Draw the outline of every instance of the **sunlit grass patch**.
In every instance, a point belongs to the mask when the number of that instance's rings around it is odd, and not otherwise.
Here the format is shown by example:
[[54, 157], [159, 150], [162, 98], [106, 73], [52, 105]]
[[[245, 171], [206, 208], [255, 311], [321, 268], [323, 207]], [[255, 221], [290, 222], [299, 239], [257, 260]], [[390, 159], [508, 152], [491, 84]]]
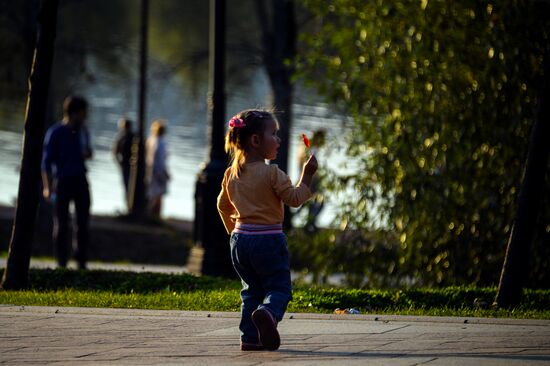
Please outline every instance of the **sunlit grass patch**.
[[[32, 269], [29, 276], [30, 284], [28, 291], [0, 291], [0, 304], [39, 306], [66, 306], [120, 308], [207, 311], [240, 311], [240, 281], [205, 276], [199, 277], [185, 274], [179, 275], [114, 271], [83, 271], [60, 269]], [[550, 290], [525, 290], [521, 303], [516, 309], [492, 309], [491, 304], [496, 294], [497, 288], [458, 287], [432, 288], [419, 288], [402, 290], [370, 289], [350, 289], [308, 286], [303, 284], [295, 286], [288, 312], [333, 313], [336, 308], [356, 308], [363, 314], [382, 314], [434, 316], [489, 317], [505, 317], [550, 319]]]

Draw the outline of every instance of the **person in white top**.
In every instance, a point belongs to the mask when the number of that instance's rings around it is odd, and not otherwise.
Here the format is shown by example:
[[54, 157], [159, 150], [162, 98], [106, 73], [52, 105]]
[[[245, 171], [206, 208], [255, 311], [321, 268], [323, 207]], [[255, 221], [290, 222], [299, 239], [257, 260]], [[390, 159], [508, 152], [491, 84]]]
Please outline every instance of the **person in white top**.
[[151, 134], [146, 143], [146, 180], [148, 187], [148, 191], [149, 207], [151, 216], [158, 219], [160, 216], [162, 205], [162, 197], [168, 192], [167, 187], [170, 176], [167, 166], [167, 145], [164, 136], [166, 132], [166, 123], [162, 120], [155, 120], [151, 126]]

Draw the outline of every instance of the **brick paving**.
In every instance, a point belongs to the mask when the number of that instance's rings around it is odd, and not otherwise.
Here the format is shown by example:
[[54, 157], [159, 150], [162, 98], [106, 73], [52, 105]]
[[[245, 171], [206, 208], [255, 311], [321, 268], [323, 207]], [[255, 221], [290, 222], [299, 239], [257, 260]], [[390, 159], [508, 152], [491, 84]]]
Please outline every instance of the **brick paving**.
[[411, 365], [550, 365], [550, 321], [538, 320], [352, 315], [288, 314], [279, 327], [282, 339], [281, 349], [274, 352], [241, 352], [239, 348], [238, 323], [240, 314], [230, 313], [55, 307], [28, 307], [0, 305], [0, 363], [12, 365], [28, 364], [127, 365], [175, 364], [194, 365], [261, 365], [284, 364], [299, 366], [304, 365]]

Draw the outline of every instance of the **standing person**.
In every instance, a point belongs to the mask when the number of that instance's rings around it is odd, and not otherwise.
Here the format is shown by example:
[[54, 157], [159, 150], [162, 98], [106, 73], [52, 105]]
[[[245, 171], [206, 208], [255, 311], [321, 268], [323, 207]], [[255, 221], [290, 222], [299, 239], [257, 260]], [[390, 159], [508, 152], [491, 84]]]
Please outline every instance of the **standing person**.
[[289, 177], [275, 165], [266, 164], [266, 160], [272, 160], [276, 158], [281, 139], [277, 136], [278, 124], [274, 116], [269, 112], [258, 110], [246, 110], [239, 113], [229, 121], [229, 127], [225, 140], [225, 148], [231, 155], [231, 165], [225, 172], [220, 193], [217, 202], [218, 209], [227, 232], [231, 234], [230, 242], [232, 263], [243, 283], [240, 330], [241, 334], [241, 351], [264, 350], [277, 350], [280, 345], [280, 337], [276, 326], [282, 319], [292, 295], [288, 253], [286, 238], [282, 230], [284, 212], [283, 203], [296, 208], [307, 201], [312, 195], [309, 187], [317, 168], [317, 159], [312, 155], [303, 166], [301, 179], [294, 188]]
[[90, 195], [86, 172], [85, 160], [92, 157], [92, 152], [89, 133], [85, 125], [85, 121], [87, 117], [88, 103], [84, 98], [76, 96], [70, 96], [65, 99], [63, 106], [64, 116], [62, 121], [55, 124], [48, 129], [45, 138], [42, 166], [43, 192], [44, 198], [54, 203], [55, 222], [54, 233], [55, 251], [59, 267], [66, 267], [68, 260], [68, 243], [69, 207], [70, 201], [74, 202], [77, 219], [77, 244], [74, 254], [80, 269], [86, 269], [89, 228]]
[[132, 146], [134, 135], [132, 128], [132, 121], [126, 118], [121, 118], [118, 123], [119, 131], [114, 142], [112, 151], [115, 158], [120, 167], [122, 174], [125, 193], [125, 200], [128, 208], [128, 191], [131, 167]]
[[167, 145], [164, 136], [166, 132], [166, 126], [164, 121], [160, 120], [155, 120], [151, 126], [151, 135], [146, 142], [146, 181], [148, 185], [148, 193], [150, 213], [153, 218], [159, 219], [162, 207], [162, 198], [167, 192], [167, 186], [170, 176], [167, 166]]

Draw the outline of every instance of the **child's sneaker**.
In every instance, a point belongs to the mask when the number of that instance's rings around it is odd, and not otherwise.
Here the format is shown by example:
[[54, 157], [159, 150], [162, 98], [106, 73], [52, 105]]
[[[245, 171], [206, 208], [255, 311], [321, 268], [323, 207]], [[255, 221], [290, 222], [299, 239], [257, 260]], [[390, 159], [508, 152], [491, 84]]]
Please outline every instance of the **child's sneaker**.
[[280, 338], [279, 334], [277, 330], [277, 322], [271, 312], [263, 308], [255, 310], [252, 314], [252, 320], [258, 331], [260, 342], [267, 350], [277, 350], [280, 345]]
[[258, 344], [242, 342], [241, 343], [240, 347], [241, 351], [260, 351], [265, 350], [265, 348], [262, 344]]

